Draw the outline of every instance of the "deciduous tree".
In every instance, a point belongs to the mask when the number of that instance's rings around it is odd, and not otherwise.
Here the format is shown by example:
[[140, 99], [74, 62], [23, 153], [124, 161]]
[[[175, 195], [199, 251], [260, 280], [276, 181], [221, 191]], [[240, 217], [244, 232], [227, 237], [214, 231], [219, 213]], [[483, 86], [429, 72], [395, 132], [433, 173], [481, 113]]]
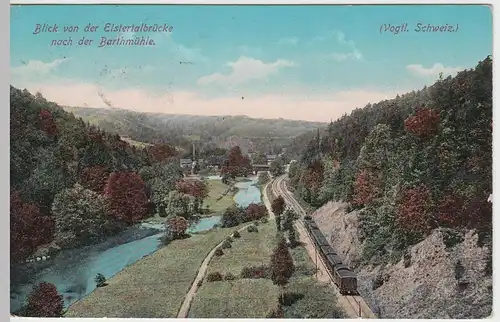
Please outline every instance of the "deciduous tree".
[[284, 199], [281, 195], [274, 199], [271, 205], [272, 210], [275, 215], [281, 215], [285, 209], [285, 201]]
[[56, 136], [58, 132], [58, 130], [53, 118], [52, 114], [49, 110], [45, 109], [41, 109], [39, 115], [39, 125], [41, 130], [45, 132], [47, 136], [52, 137]]
[[102, 193], [107, 182], [109, 176], [109, 172], [106, 167], [99, 165], [88, 167], [83, 169], [80, 175], [80, 181], [83, 187], [84, 187], [98, 193]]
[[432, 228], [433, 224], [430, 211], [431, 207], [431, 194], [429, 188], [424, 185], [420, 185], [415, 187], [406, 189], [402, 192], [402, 197], [399, 203], [396, 219], [396, 222], [399, 227], [405, 231], [416, 233], [428, 233]]
[[168, 144], [156, 144], [156, 145], [148, 147], [147, 150], [151, 163], [161, 162], [166, 160], [177, 155], [177, 152], [175, 148]]
[[246, 208], [245, 213], [245, 221], [251, 221], [258, 220], [266, 216], [267, 214], [267, 209], [265, 205], [261, 204], [258, 204], [252, 203]]
[[28, 297], [26, 306], [24, 311], [25, 311], [26, 316], [33, 317], [61, 317], [63, 313], [64, 306], [63, 297], [58, 293], [57, 289], [54, 285], [50, 283], [42, 282], [35, 287]]
[[239, 146], [235, 146], [229, 150], [228, 156], [221, 170], [222, 175], [228, 174], [233, 179], [239, 176], [246, 176], [250, 173], [252, 168], [250, 161], [247, 157], [243, 155]]
[[16, 262], [25, 260], [28, 256], [32, 255], [38, 246], [51, 241], [53, 237], [50, 230], [47, 227], [46, 221], [51, 221], [51, 217], [42, 216], [38, 207], [34, 204], [26, 203], [21, 199], [20, 194], [16, 191], [12, 191], [10, 197], [10, 237], [11, 261]]
[[406, 129], [410, 132], [420, 137], [427, 137], [432, 135], [436, 133], [437, 131], [440, 120], [440, 115], [435, 111], [428, 108], [421, 108], [416, 112], [414, 116], [407, 118], [404, 123]]
[[55, 239], [59, 246], [64, 247], [74, 247], [93, 243], [102, 239], [110, 225], [108, 218], [108, 200], [104, 197], [93, 191], [83, 188], [80, 184], [76, 184], [73, 188], [63, 190], [55, 196], [52, 208], [52, 212], [55, 218], [56, 228]]
[[133, 224], [147, 216], [148, 200], [145, 191], [145, 184], [141, 177], [136, 173], [132, 171], [121, 171], [119, 172], [114, 172], [109, 176], [107, 184], [105, 188], [105, 196], [109, 199], [110, 205], [110, 214], [118, 220], [129, 224]]
[[285, 172], [284, 163], [281, 158], [282, 157], [278, 157], [273, 161], [271, 162], [270, 169], [271, 174], [276, 177], [281, 175]]
[[252, 162], [254, 165], [256, 164], [260, 165], [267, 164], [267, 158], [265, 154], [261, 152], [257, 152], [252, 155]]
[[356, 180], [354, 184], [354, 198], [353, 203], [356, 205], [365, 205], [369, 203], [376, 198], [379, 197], [382, 191], [381, 186], [381, 176], [380, 171], [376, 170], [362, 169], [357, 175]]
[[165, 231], [165, 235], [171, 240], [182, 238], [185, 234], [186, 231], [188, 227], [188, 223], [186, 219], [182, 217], [178, 216], [176, 216], [166, 221], [165, 226], [166, 230]]

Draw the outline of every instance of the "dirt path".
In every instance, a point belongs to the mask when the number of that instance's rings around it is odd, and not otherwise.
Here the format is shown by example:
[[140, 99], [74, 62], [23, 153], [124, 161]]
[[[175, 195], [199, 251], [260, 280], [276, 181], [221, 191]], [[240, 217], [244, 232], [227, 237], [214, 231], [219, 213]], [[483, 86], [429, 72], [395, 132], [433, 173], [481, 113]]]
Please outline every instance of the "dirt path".
[[269, 185], [271, 185], [273, 181], [269, 181], [265, 186], [263, 190], [263, 200], [264, 204], [268, 210], [269, 216], [271, 220], [275, 220], [275, 216], [272, 210], [271, 204], [268, 198], [267, 192], [268, 194]]
[[[199, 286], [198, 287], [199, 282], [203, 280], [206, 274], [207, 269], [210, 262], [217, 248], [221, 246], [224, 241], [221, 241], [218, 245], [213, 248], [207, 256], [202, 263], [200, 267], [197, 275], [188, 292], [178, 313], [177, 318], [187, 318], [191, 304]], [[270, 203], [267, 197], [266, 191], [270, 183], [269, 183], [264, 187], [263, 200], [264, 198], [264, 203], [268, 209], [271, 219], [274, 219], [274, 214], [272, 213]], [[242, 231], [252, 224], [251, 223], [237, 230]]]

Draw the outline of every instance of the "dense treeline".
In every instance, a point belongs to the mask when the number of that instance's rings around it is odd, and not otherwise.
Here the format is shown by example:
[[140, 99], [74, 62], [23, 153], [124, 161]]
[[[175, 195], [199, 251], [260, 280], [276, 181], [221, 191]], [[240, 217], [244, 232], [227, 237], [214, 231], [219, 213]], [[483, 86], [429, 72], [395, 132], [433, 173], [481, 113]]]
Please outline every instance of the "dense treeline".
[[294, 137], [324, 124], [320, 123], [279, 119], [257, 119], [244, 116], [209, 116], [142, 113], [121, 109], [105, 109], [70, 107], [66, 107], [67, 110], [107, 131], [130, 137], [137, 141], [151, 143], [163, 143], [168, 137], [168, 143], [181, 148], [185, 151], [184, 157], [189, 157], [192, 143], [196, 144], [200, 151], [209, 148], [214, 145], [220, 148], [229, 149], [234, 146], [239, 146], [244, 153], [248, 152], [259, 151], [267, 153], [279, 153], [281, 146], [287, 143]]
[[163, 217], [182, 216], [188, 220], [199, 211], [208, 191], [204, 183], [192, 183], [185, 180], [177, 158], [177, 150], [167, 144], [159, 144], [142, 148], [137, 148], [120, 139], [119, 135], [105, 132], [65, 111], [54, 103], [46, 101], [40, 94], [33, 95], [26, 91], [11, 87], [11, 119], [10, 123], [11, 169], [11, 258], [13, 262], [22, 261], [33, 255], [39, 248], [45, 246], [71, 248], [97, 242], [155, 213]]
[[432, 86], [356, 110], [331, 123], [325, 131], [318, 131], [302, 153], [300, 161], [290, 167], [291, 182], [300, 197], [313, 206], [318, 207], [331, 200], [342, 200], [348, 202], [352, 209], [361, 209], [362, 239], [367, 241], [364, 251], [366, 260], [390, 254], [397, 257], [410, 245], [416, 243], [436, 228], [455, 234], [467, 229], [475, 229], [480, 232], [481, 242], [489, 242], [491, 236], [492, 216], [491, 204], [487, 200], [492, 191], [492, 61], [489, 57], [479, 63], [475, 69], [462, 71], [452, 78], [440, 79]]

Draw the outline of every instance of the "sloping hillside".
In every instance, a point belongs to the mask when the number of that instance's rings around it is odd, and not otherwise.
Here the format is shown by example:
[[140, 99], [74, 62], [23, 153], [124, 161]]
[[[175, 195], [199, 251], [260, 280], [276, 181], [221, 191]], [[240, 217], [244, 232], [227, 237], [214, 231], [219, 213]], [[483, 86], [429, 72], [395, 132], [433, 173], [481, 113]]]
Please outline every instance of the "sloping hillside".
[[256, 119], [245, 116], [201, 116], [166, 114], [150, 113], [141, 113], [128, 110], [112, 108], [108, 109], [69, 107], [64, 108], [69, 111], [89, 122], [109, 131], [131, 138], [138, 141], [152, 143], [167, 140], [171, 143], [180, 146], [188, 146], [193, 139], [200, 140], [206, 143], [214, 143], [221, 147], [233, 146], [235, 141], [244, 151], [251, 150], [259, 150], [263, 151], [276, 149], [289, 142], [293, 137], [325, 125], [320, 123], [279, 119]]
[[26, 260], [41, 248], [70, 248], [95, 243], [152, 213], [150, 199], [155, 199], [155, 180], [159, 181], [162, 198], [175, 188], [175, 183], [182, 178], [182, 171], [178, 162], [172, 159], [178, 153], [168, 145], [136, 147], [121, 139], [119, 135], [106, 132], [77, 118], [54, 103], [46, 100], [39, 94], [33, 95], [26, 90], [20, 90], [11, 86], [10, 91], [10, 200], [11, 264]]
[[[329, 125], [325, 131], [317, 132], [302, 151], [299, 164], [290, 167], [290, 181], [298, 196], [317, 209], [333, 201], [345, 202], [342, 216], [327, 212], [322, 220], [323, 228], [334, 236], [334, 246], [344, 248], [345, 260], [352, 261], [355, 257], [361, 272], [381, 285], [380, 289], [361, 284], [361, 288], [383, 303], [387, 317], [463, 317], [478, 318], [487, 315], [491, 307], [492, 204], [487, 201], [492, 191], [492, 59], [488, 57], [471, 70], [465, 70], [452, 77], [440, 79], [430, 87], [356, 110]], [[335, 222], [336, 228], [327, 228], [328, 222]], [[470, 303], [478, 304], [475, 309], [470, 308]], [[342, 246], [348, 239], [351, 244]]]

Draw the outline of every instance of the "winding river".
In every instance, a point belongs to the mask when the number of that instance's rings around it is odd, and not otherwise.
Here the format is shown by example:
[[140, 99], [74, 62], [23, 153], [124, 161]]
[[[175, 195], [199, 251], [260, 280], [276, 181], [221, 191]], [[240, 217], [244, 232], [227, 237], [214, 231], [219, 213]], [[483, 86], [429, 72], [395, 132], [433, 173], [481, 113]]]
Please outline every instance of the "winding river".
[[[64, 299], [67, 306], [84, 297], [96, 288], [94, 280], [97, 273], [101, 273], [108, 279], [122, 270], [129, 265], [154, 252], [160, 247], [159, 239], [163, 234], [158, 226], [144, 224], [112, 237], [105, 242], [76, 250], [64, 251], [52, 258], [44, 262], [29, 263], [27, 270], [31, 271], [23, 282], [16, 285], [11, 285], [11, 312], [15, 312], [20, 309], [24, 300], [35, 285], [41, 282], [49, 282], [55, 285]], [[239, 190], [234, 197], [235, 202], [240, 206], [245, 207], [252, 203], [261, 203], [261, 197], [259, 188], [255, 186], [257, 182], [257, 177], [251, 177], [249, 181], [239, 182], [235, 185]], [[188, 228], [189, 234], [209, 230], [221, 221], [220, 215], [202, 218]], [[208, 180], [220, 180], [220, 176], [207, 177]]]

